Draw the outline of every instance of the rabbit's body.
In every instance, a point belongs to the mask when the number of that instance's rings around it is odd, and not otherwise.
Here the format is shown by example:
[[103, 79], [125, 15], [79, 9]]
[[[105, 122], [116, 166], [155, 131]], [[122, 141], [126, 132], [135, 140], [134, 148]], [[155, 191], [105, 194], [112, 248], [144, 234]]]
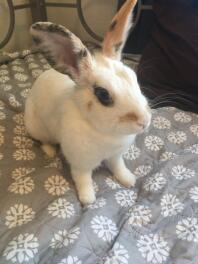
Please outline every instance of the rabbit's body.
[[89, 124], [82, 114], [76, 103], [81, 97], [80, 91], [74, 94], [75, 84], [69, 77], [58, 72], [53, 69], [50, 69], [39, 76], [39, 77], [35, 82], [28, 97], [26, 102], [25, 121], [28, 133], [34, 138], [41, 141], [45, 144], [60, 144], [64, 154], [69, 162], [76, 168], [82, 168], [88, 170], [96, 168], [104, 160], [116, 155], [123, 153], [128, 147], [135, 137], [134, 135], [124, 135], [122, 136], [106, 134], [99, 131]]
[[122, 8], [114, 18], [104, 40], [102, 50], [91, 54], [79, 39], [73, 34], [62, 26], [46, 22], [40, 22], [33, 25], [30, 32], [48, 60], [57, 71], [51, 69], [42, 74], [35, 82], [26, 102], [25, 113], [25, 124], [30, 135], [44, 144], [42, 149], [52, 151], [48, 144], [59, 143], [66, 158], [70, 162], [72, 176], [79, 194], [80, 201], [84, 204], [95, 202], [95, 195], [92, 180], [92, 171], [104, 160], [116, 179], [127, 188], [135, 185], [135, 177], [125, 166], [122, 155], [133, 141], [136, 134], [143, 132], [145, 128], [149, 126], [151, 118], [150, 109], [146, 99], [141, 92], [134, 72], [120, 61], [122, 49], [125, 43], [130, 23], [131, 11], [137, 0], [127, 0]]

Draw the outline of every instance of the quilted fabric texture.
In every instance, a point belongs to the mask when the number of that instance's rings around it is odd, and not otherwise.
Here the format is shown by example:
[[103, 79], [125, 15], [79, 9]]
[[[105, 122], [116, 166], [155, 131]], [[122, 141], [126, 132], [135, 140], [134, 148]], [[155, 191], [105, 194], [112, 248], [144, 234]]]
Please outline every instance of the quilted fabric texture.
[[55, 159], [48, 159], [41, 150], [39, 144], [28, 137], [24, 125], [23, 116], [24, 102], [33, 82], [44, 70], [49, 68], [47, 62], [41, 54], [33, 54], [26, 50], [13, 58], [4, 56], [0, 69], [0, 264], [8, 263], [75, 264], [175, 264], [198, 264], [198, 258], [198, 115], [181, 111], [174, 108], [163, 108], [154, 111], [152, 123], [149, 130], [145, 133], [137, 137], [136, 141], [124, 155], [127, 166], [138, 178], [135, 188], [127, 189], [121, 186], [116, 182], [105, 168], [101, 167], [94, 172], [94, 182], [97, 200], [94, 204], [84, 207], [79, 203], [73, 183], [71, 179], [69, 166], [62, 155], [58, 153]]

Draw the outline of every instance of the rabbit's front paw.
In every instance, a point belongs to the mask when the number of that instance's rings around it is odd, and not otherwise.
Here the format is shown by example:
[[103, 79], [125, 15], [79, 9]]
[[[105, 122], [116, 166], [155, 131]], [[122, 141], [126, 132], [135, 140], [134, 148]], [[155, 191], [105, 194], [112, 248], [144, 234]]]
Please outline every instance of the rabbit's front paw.
[[94, 203], [96, 199], [94, 190], [90, 188], [85, 188], [87, 189], [84, 189], [80, 191], [79, 192], [79, 199], [83, 205]]
[[55, 147], [54, 147], [51, 145], [47, 144], [43, 144], [41, 147], [45, 154], [50, 158], [54, 158], [56, 155], [56, 151]]
[[134, 186], [136, 182], [136, 178], [134, 174], [130, 173], [132, 172], [126, 168], [125, 169], [120, 172], [120, 173], [115, 175], [115, 177], [119, 182], [119, 183], [123, 185], [124, 187], [129, 188]]

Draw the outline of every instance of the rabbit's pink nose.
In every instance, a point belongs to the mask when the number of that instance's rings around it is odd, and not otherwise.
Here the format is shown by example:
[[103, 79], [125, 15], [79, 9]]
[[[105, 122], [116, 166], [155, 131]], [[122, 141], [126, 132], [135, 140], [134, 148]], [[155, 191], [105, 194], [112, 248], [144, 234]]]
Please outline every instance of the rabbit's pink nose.
[[137, 121], [137, 125], [143, 129], [143, 130], [149, 127], [151, 120], [151, 114], [149, 113], [145, 115], [142, 119]]
[[145, 129], [147, 125], [145, 124], [147, 123], [142, 123], [138, 122], [137, 125], [143, 129]]

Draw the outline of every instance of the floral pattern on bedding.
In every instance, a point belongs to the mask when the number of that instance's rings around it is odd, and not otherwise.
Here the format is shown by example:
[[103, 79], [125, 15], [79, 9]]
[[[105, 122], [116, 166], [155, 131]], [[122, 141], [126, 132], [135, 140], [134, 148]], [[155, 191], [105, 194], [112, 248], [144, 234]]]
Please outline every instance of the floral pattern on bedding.
[[54, 159], [50, 159], [42, 152], [38, 143], [29, 138], [26, 132], [23, 119], [24, 102], [33, 82], [42, 72], [50, 67], [45, 59], [41, 54], [25, 51], [21, 54], [1, 57], [0, 74], [0, 263], [83, 264], [184, 264], [198, 264], [198, 122], [198, 115], [181, 111], [175, 108], [164, 108], [153, 111], [153, 118], [151, 126], [147, 132], [137, 137], [135, 142], [124, 155], [127, 166], [138, 178], [135, 188], [129, 189], [124, 188], [114, 181], [108, 171], [102, 167], [94, 172], [94, 183], [97, 199], [94, 204], [82, 207], [77, 198], [75, 188], [70, 176], [69, 166], [60, 152]]

